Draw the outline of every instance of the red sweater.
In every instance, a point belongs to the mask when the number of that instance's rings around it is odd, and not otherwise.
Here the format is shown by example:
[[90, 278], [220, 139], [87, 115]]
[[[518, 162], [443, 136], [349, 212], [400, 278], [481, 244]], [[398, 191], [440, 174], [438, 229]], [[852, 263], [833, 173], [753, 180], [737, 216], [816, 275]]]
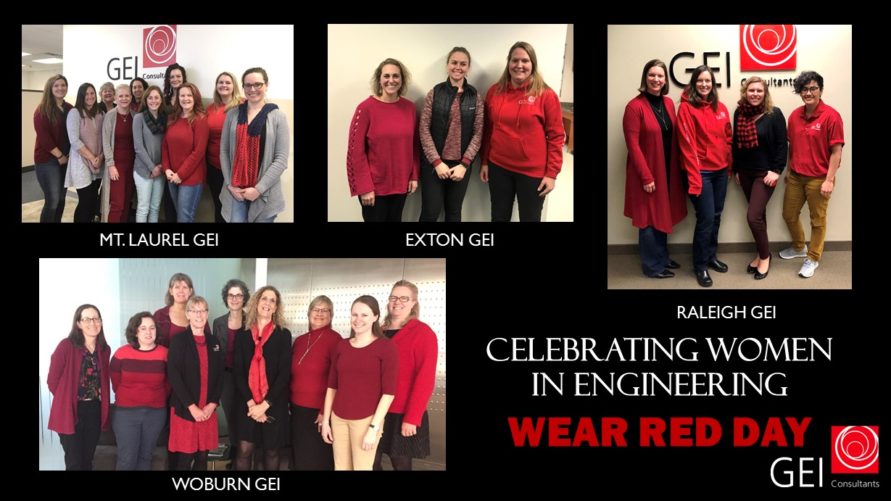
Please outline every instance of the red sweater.
[[63, 110], [59, 111], [55, 107], [56, 115], [56, 120], [55, 124], [50, 123], [49, 119], [42, 114], [39, 108], [35, 110], [34, 117], [34, 125], [36, 134], [36, 138], [34, 152], [34, 163], [45, 163], [54, 160], [55, 156], [51, 152], [52, 148], [57, 148], [65, 154], [69, 154], [70, 144], [66, 126], [66, 119], [68, 112], [72, 109], [72, 105], [63, 101]]
[[710, 105], [692, 106], [683, 95], [677, 114], [681, 167], [687, 172], [688, 184], [688, 194], [699, 195], [702, 189], [701, 170], [712, 171], [726, 169], [732, 165], [731, 145], [732, 141], [732, 130], [729, 114], [725, 105], [719, 102], [717, 112]]
[[323, 328], [311, 331], [300, 336], [295, 340], [292, 351], [290, 390], [290, 401], [294, 404], [305, 408], [319, 409], [323, 408], [329, 372], [335, 349], [342, 339], [341, 335], [328, 326]]
[[410, 319], [391, 340], [396, 344], [399, 357], [399, 372], [395, 397], [389, 409], [391, 413], [404, 414], [403, 422], [420, 425], [422, 417], [434, 389], [438, 352], [438, 342], [435, 334], [428, 325], [417, 319]]
[[167, 361], [168, 349], [160, 345], [149, 351], [141, 351], [128, 344], [120, 347], [115, 353], [111, 360], [110, 367], [111, 386], [115, 393], [115, 406], [120, 407], [138, 407], [165, 408], [170, 388], [167, 378]]
[[393, 103], [385, 103], [373, 97], [369, 97], [357, 107], [350, 125], [347, 159], [347, 175], [352, 197], [371, 192], [381, 196], [407, 193], [409, 181], [419, 180], [420, 148], [417, 113], [415, 105], [404, 97]]
[[191, 124], [184, 118], [180, 118], [168, 127], [162, 143], [162, 163], [164, 170], [171, 169], [180, 177], [184, 186], [198, 185], [204, 182], [206, 173], [205, 159], [209, 134], [208, 122], [205, 117], [194, 118]]
[[[61, 434], [74, 434], [77, 421], [77, 398], [81, 366], [83, 359], [83, 348], [76, 346], [66, 338], [61, 341], [52, 355], [47, 382], [48, 387], [53, 396], [48, 424], [48, 428]], [[101, 430], [109, 430], [109, 402], [110, 398], [109, 379], [109, 364], [110, 348], [99, 351], [100, 400], [101, 412]]]
[[562, 109], [557, 94], [550, 88], [544, 90], [540, 96], [526, 95], [527, 85], [498, 92], [498, 83], [489, 88], [486, 98], [484, 137], [482, 151], [482, 165], [487, 165], [491, 162], [507, 170], [535, 178], [549, 177], [556, 178], [562, 167], [562, 152], [565, 136], [562, 119]]
[[219, 170], [221, 169], [220, 153], [222, 129], [225, 121], [226, 114], [225, 105], [220, 106], [213, 104], [207, 108], [207, 120], [209, 132], [207, 147], [206, 159], [207, 163]]
[[340, 418], [350, 420], [362, 419], [373, 415], [383, 394], [393, 395], [396, 393], [399, 358], [395, 345], [390, 339], [380, 338], [362, 348], [354, 348], [347, 338], [337, 344], [332, 361], [327, 387], [337, 390], [333, 405], [333, 412]]

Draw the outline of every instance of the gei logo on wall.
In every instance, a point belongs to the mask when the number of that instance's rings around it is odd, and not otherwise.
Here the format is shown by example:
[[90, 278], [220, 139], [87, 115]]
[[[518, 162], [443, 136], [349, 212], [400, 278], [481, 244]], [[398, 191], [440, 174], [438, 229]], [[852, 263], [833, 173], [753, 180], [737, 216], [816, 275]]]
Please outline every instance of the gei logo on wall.
[[797, 28], [793, 25], [740, 25], [740, 71], [765, 71], [796, 70], [797, 43]]
[[[874, 425], [861, 425], [857, 426], [831, 426], [831, 449], [830, 474], [878, 475], [879, 471], [879, 427]], [[824, 457], [780, 457], [772, 462], [770, 469], [770, 479], [776, 487], [785, 488], [797, 487], [802, 488], [824, 487]], [[833, 479], [829, 485], [834, 488], [849, 488], [880, 487], [879, 482], [870, 480], [843, 480]]]
[[[164, 68], [176, 62], [177, 36], [176, 25], [163, 25], [143, 29], [142, 51], [143, 55], [143, 68]], [[140, 75], [139, 58], [137, 54], [133, 56], [115, 57], [109, 59], [106, 70], [109, 79], [115, 82], [121, 80], [129, 81]], [[164, 71], [157, 73], [142, 73], [142, 78], [149, 79], [164, 79]]]

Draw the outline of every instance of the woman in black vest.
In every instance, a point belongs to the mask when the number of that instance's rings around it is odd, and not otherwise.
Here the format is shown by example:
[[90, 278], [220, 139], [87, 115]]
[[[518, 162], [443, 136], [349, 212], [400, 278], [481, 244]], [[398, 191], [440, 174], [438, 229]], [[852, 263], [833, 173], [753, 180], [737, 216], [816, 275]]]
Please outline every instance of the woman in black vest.
[[484, 121], [484, 105], [481, 97], [475, 88], [467, 83], [466, 76], [471, 67], [471, 56], [464, 47], [454, 47], [447, 56], [448, 79], [434, 87], [426, 96], [420, 122], [420, 137], [423, 153], [420, 177], [422, 200], [421, 222], [435, 222], [445, 205], [445, 222], [461, 222], [463, 201], [470, 177], [471, 165], [477, 157], [480, 148]]

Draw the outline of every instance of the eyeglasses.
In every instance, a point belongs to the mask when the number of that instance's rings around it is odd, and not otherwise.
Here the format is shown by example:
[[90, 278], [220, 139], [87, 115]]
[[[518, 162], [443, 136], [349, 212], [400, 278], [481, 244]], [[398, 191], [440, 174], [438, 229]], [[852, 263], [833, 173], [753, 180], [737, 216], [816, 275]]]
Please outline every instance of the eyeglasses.
[[330, 309], [326, 308], [313, 308], [311, 311], [314, 313], [323, 314], [330, 313], [331, 311]]
[[82, 323], [89, 324], [89, 323], [100, 324], [102, 323], [102, 319], [98, 317], [82, 317], [81, 320]]
[[399, 302], [404, 304], [412, 300], [412, 298], [407, 296], [391, 296], [387, 299], [392, 303]]
[[238, 294], [227, 294], [227, 297], [230, 299], [240, 299], [244, 297], [244, 294], [240, 293], [236, 293]]
[[806, 87], [802, 88], [801, 93], [802, 94], [809, 93], [807, 92], [814, 93], [820, 90], [820, 87], [816, 86], [812, 86], [810, 87]]
[[256, 89], [258, 90], [262, 88], [265, 84], [264, 82], [260, 82], [256, 83], [247, 83], [243, 84], [243, 88], [246, 90]]
[[189, 312], [201, 314], [207, 314], [209, 310], [205, 309], [198, 310], [194, 309], [191, 309], [193, 310], [189, 310]]

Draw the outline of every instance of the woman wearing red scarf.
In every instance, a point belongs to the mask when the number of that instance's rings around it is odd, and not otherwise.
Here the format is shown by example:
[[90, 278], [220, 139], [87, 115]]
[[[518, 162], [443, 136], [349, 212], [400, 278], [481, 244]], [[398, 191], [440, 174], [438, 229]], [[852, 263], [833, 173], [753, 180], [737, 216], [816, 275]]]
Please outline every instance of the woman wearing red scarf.
[[290, 134], [285, 114], [274, 104], [265, 102], [268, 85], [268, 77], [265, 69], [257, 67], [246, 70], [241, 78], [247, 101], [227, 112], [221, 135], [220, 160], [225, 189], [220, 193], [221, 211], [222, 217], [228, 222], [273, 222], [277, 215], [285, 209], [280, 179], [288, 164]]
[[773, 193], [779, 178], [785, 167], [788, 152], [786, 122], [782, 111], [773, 105], [769, 89], [760, 77], [754, 76], [744, 81], [741, 87], [739, 105], [734, 114], [735, 127], [732, 147], [733, 161], [736, 183], [742, 187], [748, 203], [747, 220], [757, 246], [758, 254], [747, 267], [747, 272], [754, 275], [755, 280], [765, 279], [769, 270], [771, 257], [766, 222], [766, 207]]
[[283, 327], [283, 313], [281, 309], [281, 296], [278, 290], [271, 286], [263, 286], [251, 298], [248, 307], [246, 323], [249, 328], [236, 333], [234, 353], [234, 376], [237, 394], [236, 398], [245, 403], [237, 414], [237, 434], [239, 438], [235, 470], [250, 470], [255, 445], [264, 450], [264, 464], [262, 469], [274, 471], [279, 469], [280, 462], [279, 449], [287, 444], [288, 436], [288, 405], [291, 352], [291, 332]]

